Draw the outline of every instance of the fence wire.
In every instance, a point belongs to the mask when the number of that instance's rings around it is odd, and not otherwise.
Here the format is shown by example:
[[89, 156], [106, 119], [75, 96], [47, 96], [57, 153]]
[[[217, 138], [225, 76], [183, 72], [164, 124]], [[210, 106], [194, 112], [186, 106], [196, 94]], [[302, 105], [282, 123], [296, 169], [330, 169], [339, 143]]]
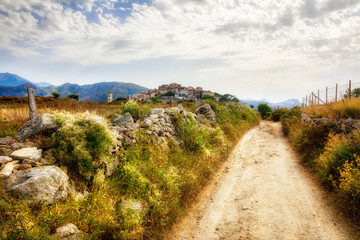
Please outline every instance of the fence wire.
[[353, 93], [351, 97], [360, 97], [358, 96], [354, 96], [354, 92], [355, 88], [360, 90], [360, 82], [352, 83], [354, 82], [349, 82], [349, 84], [343, 85], [338, 85], [334, 87], [328, 88], [327, 86], [325, 89], [321, 89], [311, 92], [304, 97], [302, 102], [304, 106], [325, 104], [344, 100], [349, 98], [349, 92]]

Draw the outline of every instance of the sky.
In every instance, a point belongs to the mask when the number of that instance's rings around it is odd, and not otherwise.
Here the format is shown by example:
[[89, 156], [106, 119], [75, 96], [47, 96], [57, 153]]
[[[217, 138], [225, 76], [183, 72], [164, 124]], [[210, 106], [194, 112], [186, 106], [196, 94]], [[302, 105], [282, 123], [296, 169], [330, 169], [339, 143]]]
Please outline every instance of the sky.
[[68, 82], [80, 84], [87, 84], [104, 81], [130, 82], [150, 88], [155, 88], [162, 84], [175, 82], [187, 86], [201, 87], [224, 94], [231, 93], [241, 99], [260, 99], [265, 98], [271, 101], [280, 101], [292, 98], [302, 99], [308, 93], [327, 86], [332, 87], [337, 83], [346, 84], [350, 79], [354, 82], [360, 82], [360, 0], [143, 0], [107, 0], [0, 0], [0, 72], [11, 72], [34, 82], [47, 82], [58, 85]]

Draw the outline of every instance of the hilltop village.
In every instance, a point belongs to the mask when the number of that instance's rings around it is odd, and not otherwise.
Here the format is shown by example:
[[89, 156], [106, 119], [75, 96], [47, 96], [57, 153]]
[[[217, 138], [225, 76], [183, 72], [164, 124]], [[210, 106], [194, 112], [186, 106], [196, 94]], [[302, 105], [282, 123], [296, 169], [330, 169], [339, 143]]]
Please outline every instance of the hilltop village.
[[189, 99], [197, 100], [205, 98], [213, 98], [218, 101], [220, 96], [215, 96], [214, 92], [207, 90], [205, 90], [201, 87], [197, 87], [195, 88], [190, 86], [188, 87], [181, 86], [180, 84], [174, 83], [170, 84], [164, 84], [158, 87], [158, 89], [149, 89], [148, 92], [143, 91], [135, 95], [130, 97], [131, 99], [136, 100], [148, 100], [153, 98], [168, 99], [181, 99], [185, 100], [186, 99], [191, 100]]

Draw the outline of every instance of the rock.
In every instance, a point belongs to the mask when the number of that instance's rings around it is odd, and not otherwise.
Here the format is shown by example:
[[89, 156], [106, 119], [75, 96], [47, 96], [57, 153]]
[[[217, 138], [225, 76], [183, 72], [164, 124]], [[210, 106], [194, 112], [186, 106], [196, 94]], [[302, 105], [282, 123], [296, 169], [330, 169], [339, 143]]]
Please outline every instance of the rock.
[[5, 164], [12, 161], [14, 160], [10, 157], [8, 156], [0, 156], [0, 165]]
[[43, 167], [32, 168], [14, 173], [10, 177], [6, 178], [4, 182], [5, 190], [10, 193], [18, 195], [22, 198], [30, 200], [29, 203], [43, 202], [46, 205], [51, 204], [59, 200], [63, 200], [67, 198], [69, 185], [68, 180], [68, 176], [59, 168], [55, 166], [41, 166]]
[[59, 126], [53, 122], [54, 117], [53, 115], [45, 113], [38, 116], [34, 119], [30, 121], [28, 121], [25, 125], [16, 135], [20, 140], [22, 142], [26, 139], [38, 134], [50, 134], [54, 132], [58, 129]]
[[34, 147], [36, 146], [35, 144], [31, 142], [23, 143], [16, 142], [12, 144], [11, 143], [11, 148], [13, 151], [18, 150], [24, 148]]
[[79, 240], [84, 239], [85, 235], [84, 233], [77, 228], [74, 224], [70, 223], [66, 225], [58, 228], [56, 229], [56, 233], [51, 236], [52, 239], [56, 239]]
[[11, 175], [16, 164], [20, 162], [18, 161], [14, 161], [6, 163], [4, 167], [0, 172], [0, 178], [6, 178], [10, 176]]
[[150, 128], [148, 127], [152, 126], [153, 123], [152, 122], [148, 117], [147, 119], [145, 119], [141, 125], [142, 128]]
[[35, 147], [31, 148], [23, 148], [15, 151], [9, 156], [15, 159], [21, 160], [26, 159], [34, 160], [39, 162], [42, 156], [42, 149], [38, 149]]
[[0, 145], [0, 155], [3, 156], [10, 156], [13, 151], [12, 150], [10, 146], [4, 145]]
[[28, 159], [24, 159], [22, 162], [22, 164], [28, 164], [32, 166], [33, 167], [39, 167], [40, 165], [40, 163], [36, 161]]
[[210, 121], [214, 121], [216, 120], [216, 116], [214, 111], [211, 108], [209, 104], [205, 104], [196, 109], [195, 114], [198, 118], [204, 118]]
[[25, 170], [33, 167], [32, 166], [31, 164], [21, 164], [19, 168], [17, 169], [20, 170]]
[[128, 112], [123, 115], [116, 114], [114, 115], [114, 119], [112, 124], [115, 126], [117, 125], [121, 125], [125, 127], [125, 128], [129, 128], [133, 126], [134, 125], [134, 121], [131, 115]]
[[15, 142], [15, 140], [9, 136], [7, 136], [3, 138], [0, 138], [0, 145], [10, 145]]

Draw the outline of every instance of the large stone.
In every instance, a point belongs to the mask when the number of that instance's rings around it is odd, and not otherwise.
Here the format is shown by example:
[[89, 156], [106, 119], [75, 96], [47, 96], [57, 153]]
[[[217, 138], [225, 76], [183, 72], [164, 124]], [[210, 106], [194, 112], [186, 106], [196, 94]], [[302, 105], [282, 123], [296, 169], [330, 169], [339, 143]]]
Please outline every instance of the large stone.
[[53, 115], [44, 113], [38, 116], [34, 119], [30, 121], [28, 121], [25, 125], [16, 135], [22, 142], [26, 139], [38, 134], [50, 134], [54, 132], [58, 129], [59, 126], [53, 122], [54, 117]]
[[0, 165], [5, 164], [12, 161], [14, 160], [10, 157], [8, 156], [0, 156]]
[[209, 104], [205, 104], [196, 109], [195, 114], [198, 118], [204, 118], [210, 121], [214, 121], [216, 120], [216, 116], [214, 111], [211, 108]]
[[28, 199], [30, 203], [42, 202], [46, 205], [51, 204], [59, 200], [63, 200], [67, 198], [68, 194], [69, 188], [68, 176], [59, 168], [55, 166], [45, 166], [41, 167], [38, 167], [16, 172], [9, 177], [5, 179], [5, 190], [10, 193], [18, 195], [24, 199]]
[[133, 126], [134, 125], [134, 121], [131, 115], [128, 112], [123, 115], [116, 114], [114, 115], [114, 119], [112, 124], [115, 126], [117, 125], [121, 125], [125, 127], [125, 128], [129, 128]]
[[54, 239], [78, 240], [84, 239], [85, 235], [84, 233], [77, 228], [74, 224], [70, 223], [66, 225], [58, 228], [56, 229], [56, 233], [51, 236], [53, 240]]
[[15, 159], [21, 160], [28, 159], [36, 161], [40, 161], [40, 160], [42, 156], [42, 149], [38, 149], [35, 147], [31, 147], [33, 148], [23, 148], [15, 151], [9, 156]]
[[18, 161], [14, 161], [6, 163], [4, 167], [0, 172], [0, 178], [6, 178], [10, 176], [11, 175], [16, 164], [20, 162]]

